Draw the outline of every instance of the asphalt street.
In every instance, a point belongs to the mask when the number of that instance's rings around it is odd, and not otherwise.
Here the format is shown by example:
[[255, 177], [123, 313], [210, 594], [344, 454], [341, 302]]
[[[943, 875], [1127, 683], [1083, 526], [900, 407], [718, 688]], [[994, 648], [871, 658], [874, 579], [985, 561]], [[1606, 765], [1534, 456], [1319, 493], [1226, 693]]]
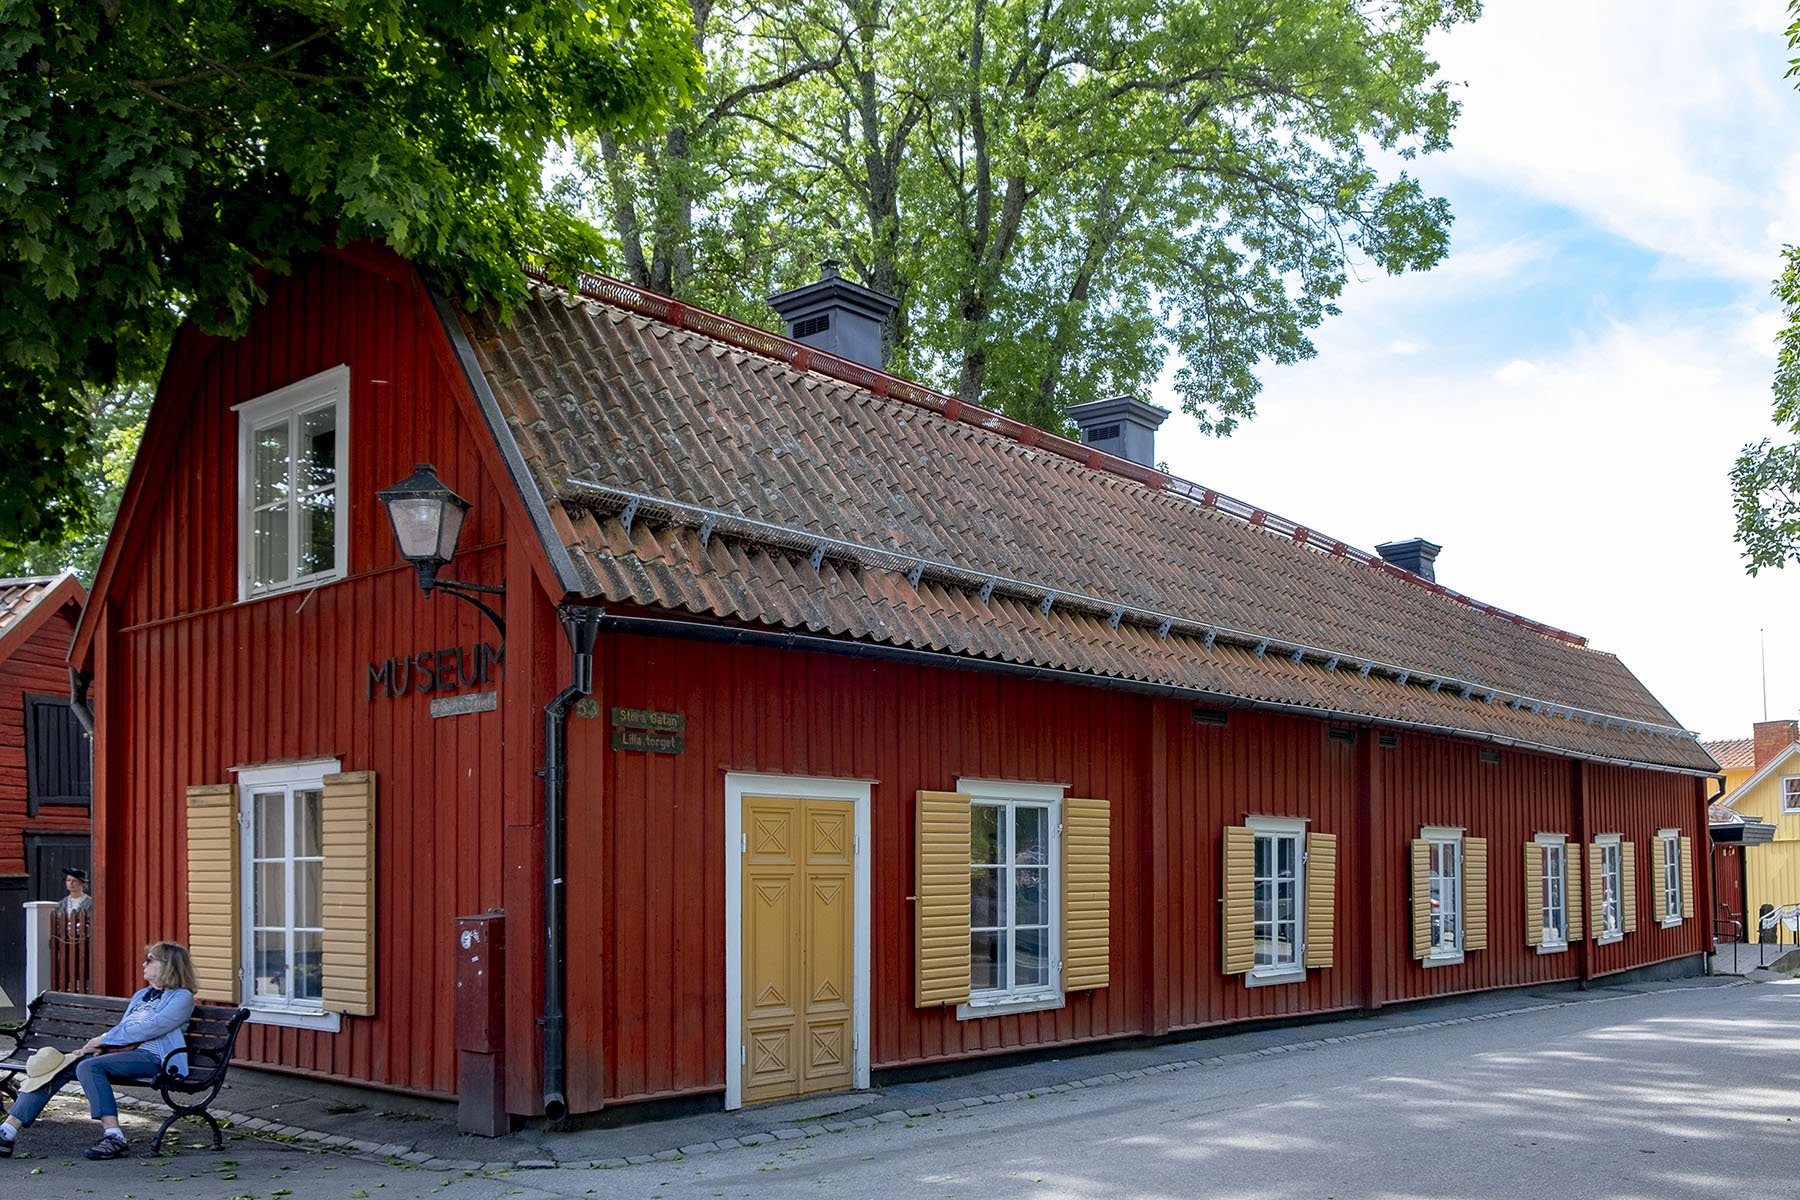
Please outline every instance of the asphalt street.
[[25, 1198], [91, 1195], [139, 1200], [267, 1200], [274, 1197], [581, 1197], [931, 1197], [1012, 1200], [1214, 1197], [1249, 1200], [1445, 1197], [1791, 1197], [1800, 1127], [1800, 980], [1617, 996], [1479, 1020], [1334, 1039], [1331, 1025], [1315, 1027], [1305, 1045], [864, 1127], [809, 1130], [805, 1137], [637, 1165], [484, 1172], [436, 1171], [263, 1138], [236, 1136], [223, 1157], [190, 1144], [169, 1156], [90, 1164], [81, 1156], [95, 1128], [69, 1099], [21, 1142], [22, 1155], [0, 1163], [0, 1197]]

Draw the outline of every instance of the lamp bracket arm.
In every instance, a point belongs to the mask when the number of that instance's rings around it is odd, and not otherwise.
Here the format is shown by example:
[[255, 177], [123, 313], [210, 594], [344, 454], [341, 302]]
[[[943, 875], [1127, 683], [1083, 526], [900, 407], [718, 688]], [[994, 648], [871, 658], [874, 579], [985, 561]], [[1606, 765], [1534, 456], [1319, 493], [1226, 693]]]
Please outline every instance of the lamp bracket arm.
[[505, 621], [495, 610], [475, 596], [467, 593], [474, 591], [492, 594], [504, 595], [505, 591], [504, 585], [497, 586], [469, 584], [438, 579], [434, 586], [475, 607], [491, 620], [498, 631], [503, 644], [506, 637]]

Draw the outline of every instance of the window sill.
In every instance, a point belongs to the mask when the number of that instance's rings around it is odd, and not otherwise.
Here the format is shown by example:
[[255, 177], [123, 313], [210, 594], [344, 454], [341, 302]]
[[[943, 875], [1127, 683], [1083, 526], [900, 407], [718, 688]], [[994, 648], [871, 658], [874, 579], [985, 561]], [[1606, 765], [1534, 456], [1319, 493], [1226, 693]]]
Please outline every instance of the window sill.
[[1622, 932], [1618, 932], [1601, 936], [1595, 940], [1597, 945], [1610, 945], [1622, 941], [1624, 936]]
[[1461, 964], [1464, 960], [1464, 955], [1461, 951], [1452, 953], [1432, 954], [1421, 960], [1423, 966], [1429, 968]]
[[1251, 987], [1268, 986], [1303, 982], [1306, 974], [1304, 967], [1266, 968], [1252, 971], [1246, 975], [1246, 986]]
[[1054, 1010], [1065, 1007], [1065, 998], [1062, 993], [1029, 996], [1015, 999], [999, 998], [989, 1001], [971, 1001], [957, 1006], [957, 1020], [962, 1021], [1021, 1013]]
[[1665, 919], [1661, 922], [1660, 927], [1666, 929], [1674, 928], [1680, 926], [1683, 922], [1684, 918], [1680, 916], [1673, 916]]
[[1536, 948], [1538, 955], [1558, 954], [1565, 952], [1568, 948], [1568, 944], [1565, 940], [1552, 943], [1548, 942], [1540, 943]]
[[348, 577], [347, 573], [333, 572], [327, 575], [309, 577], [299, 581], [266, 587], [259, 590], [244, 592], [238, 597], [237, 604], [248, 604], [269, 598], [303, 592], [339, 582]]
[[247, 1023], [255, 1025], [267, 1025], [337, 1033], [341, 1028], [341, 1014], [333, 1012], [259, 1008], [252, 1006]]

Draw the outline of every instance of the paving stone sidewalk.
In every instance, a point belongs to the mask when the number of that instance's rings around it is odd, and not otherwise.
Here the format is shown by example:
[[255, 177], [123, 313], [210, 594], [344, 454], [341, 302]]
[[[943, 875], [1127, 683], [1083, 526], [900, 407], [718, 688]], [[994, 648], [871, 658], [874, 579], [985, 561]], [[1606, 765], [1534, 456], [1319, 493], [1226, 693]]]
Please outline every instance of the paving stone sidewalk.
[[[1591, 1004], [1651, 993], [1755, 984], [1756, 980], [1716, 976], [1596, 987], [1527, 989], [1460, 997], [1303, 1024], [1256, 1029], [1022, 1062], [924, 1081], [883, 1084], [867, 1091], [801, 1098], [728, 1112], [708, 1111], [661, 1120], [554, 1131], [534, 1122], [503, 1138], [485, 1139], [457, 1133], [455, 1105], [236, 1066], [214, 1112], [230, 1122], [229, 1139], [264, 1139], [442, 1171], [487, 1171], [603, 1167], [665, 1161], [841, 1132], [854, 1128], [929, 1119], [941, 1114], [1167, 1073], [1199, 1071], [1259, 1056], [1304, 1053], [1324, 1047], [1530, 1013], [1570, 1004]], [[120, 1113], [137, 1149], [144, 1153], [165, 1111], [157, 1102], [126, 1096]], [[206, 1145], [202, 1123], [189, 1121], [180, 1128], [184, 1155]], [[51, 1109], [69, 1115], [86, 1114], [81, 1096], [64, 1093]]]

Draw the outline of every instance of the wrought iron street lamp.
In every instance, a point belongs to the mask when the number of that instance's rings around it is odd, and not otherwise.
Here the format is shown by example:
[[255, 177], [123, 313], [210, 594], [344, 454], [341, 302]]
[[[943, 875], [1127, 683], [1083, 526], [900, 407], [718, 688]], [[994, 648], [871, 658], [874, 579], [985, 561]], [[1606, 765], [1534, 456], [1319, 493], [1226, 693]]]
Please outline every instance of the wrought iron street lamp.
[[396, 543], [403, 558], [416, 566], [420, 586], [428, 596], [439, 588], [478, 608], [496, 625], [504, 641], [505, 625], [499, 614], [472, 593], [505, 595], [505, 585], [487, 585], [439, 578], [439, 572], [454, 557], [462, 526], [470, 505], [439, 479], [432, 464], [416, 464], [412, 476], [376, 493], [388, 513]]

